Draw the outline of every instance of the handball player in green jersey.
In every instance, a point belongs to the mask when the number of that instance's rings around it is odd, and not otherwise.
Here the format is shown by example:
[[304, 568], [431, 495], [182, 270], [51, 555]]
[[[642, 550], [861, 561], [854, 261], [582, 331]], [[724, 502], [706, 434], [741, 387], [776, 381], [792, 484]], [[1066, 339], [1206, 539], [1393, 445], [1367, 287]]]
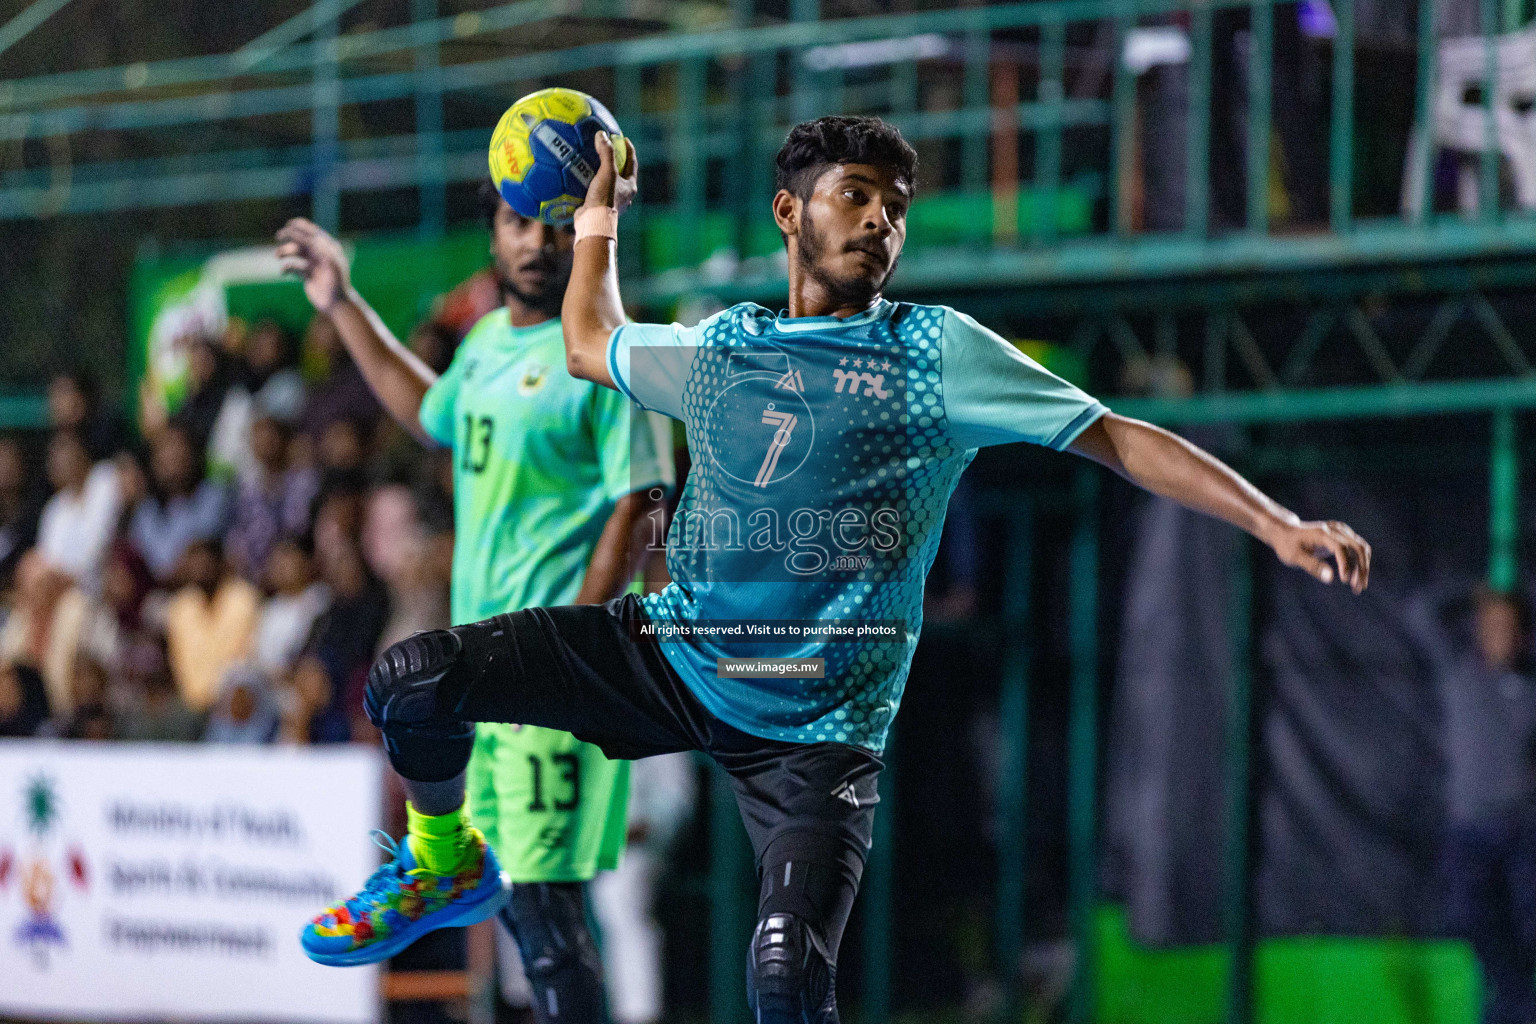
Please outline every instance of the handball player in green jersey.
[[[670, 432], [663, 418], [634, 412], [625, 397], [568, 374], [558, 314], [571, 267], [572, 232], [521, 217], [487, 184], [480, 193], [491, 231], [490, 249], [504, 304], [472, 327], [445, 373], [438, 377], [400, 343], [350, 286], [347, 258], [336, 240], [308, 220], [292, 220], [278, 234], [278, 256], [303, 279], [306, 295], [334, 324], [368, 382], [392, 417], [422, 441], [453, 449], [455, 538], [451, 599], [453, 622], [466, 624], [535, 605], [599, 603], [622, 593], [633, 578], [645, 545], [629, 543], [672, 483]], [[441, 778], [407, 779], [409, 835], [398, 854], [357, 897], [324, 911], [303, 932], [304, 949], [319, 962], [343, 965], [382, 961], [433, 928], [479, 921], [499, 911], [520, 948], [539, 1020], [606, 1020], [600, 963], [588, 925], [586, 882], [617, 863], [625, 837], [629, 765], [562, 731], [522, 724], [489, 723], [444, 740], [463, 756]]]
[[406, 778], [436, 778], [462, 769], [469, 755], [451, 739], [471, 722], [516, 721], [568, 730], [619, 758], [700, 749], [727, 772], [756, 856], [760, 906], [746, 961], [748, 998], [756, 1024], [834, 1024], [837, 953], [873, 835], [882, 753], [921, 630], [923, 584], [936, 552], [949, 495], [981, 446], [1023, 441], [1093, 459], [1141, 487], [1232, 524], [1265, 542], [1283, 562], [1360, 592], [1368, 583], [1370, 547], [1343, 523], [1301, 520], [1209, 454], [1163, 429], [1115, 414], [967, 315], [946, 306], [893, 302], [883, 296], [902, 250], [917, 183], [916, 154], [895, 128], [873, 117], [826, 117], [794, 126], [778, 154], [771, 213], [788, 249], [786, 309], [779, 312], [741, 302], [694, 326], [625, 322], [616, 267], [616, 220], [635, 191], [635, 159], [616, 174], [612, 142], [598, 135], [601, 166], [576, 217], [575, 260], [560, 319], [571, 372], [684, 422], [693, 460], [665, 546], [671, 584], [656, 594], [625, 596], [602, 605], [535, 608], [409, 638], [387, 650], [369, 674], [368, 710], [389, 738], [393, 764]]

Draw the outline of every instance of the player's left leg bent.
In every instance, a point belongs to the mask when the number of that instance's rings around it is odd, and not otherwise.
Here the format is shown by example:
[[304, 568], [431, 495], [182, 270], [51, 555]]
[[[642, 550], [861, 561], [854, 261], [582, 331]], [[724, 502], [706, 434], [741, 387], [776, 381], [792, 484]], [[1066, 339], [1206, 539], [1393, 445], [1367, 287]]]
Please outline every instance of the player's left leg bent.
[[457, 793], [457, 799], [437, 813], [413, 814], [410, 838], [358, 894], [321, 912], [302, 932], [301, 943], [312, 960], [337, 965], [369, 963], [388, 958], [431, 929], [473, 923], [493, 915], [510, 893], [497, 858], [463, 813], [463, 778], [474, 742], [475, 722], [519, 722], [575, 733], [625, 757], [687, 749], [695, 744], [675, 711], [693, 709], [666, 698], [681, 688], [654, 644], [641, 646], [633, 638], [632, 624], [644, 614], [632, 596], [603, 605], [526, 610], [463, 626], [417, 634], [388, 648], [370, 671], [364, 702], [370, 719], [381, 731], [393, 767], [407, 781]]
[[760, 881], [758, 918], [747, 956], [747, 995], [757, 1024], [838, 1024], [835, 983], [838, 949], [856, 894], [872, 836], [880, 760], [867, 750], [838, 743], [800, 745], [741, 740], [741, 749], [710, 752], [730, 773], [741, 813], [756, 852]]

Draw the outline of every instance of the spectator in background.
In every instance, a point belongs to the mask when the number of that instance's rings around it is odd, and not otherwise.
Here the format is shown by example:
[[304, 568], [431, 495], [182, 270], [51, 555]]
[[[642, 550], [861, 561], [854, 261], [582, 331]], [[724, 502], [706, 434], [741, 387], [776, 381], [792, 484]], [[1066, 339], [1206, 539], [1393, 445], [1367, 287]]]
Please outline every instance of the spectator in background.
[[270, 679], [266, 673], [252, 666], [238, 666], [228, 671], [222, 681], [218, 700], [212, 710], [204, 734], [205, 742], [236, 744], [267, 744], [277, 739], [281, 716], [277, 698]]
[[316, 510], [314, 531], [317, 555], [323, 558], [344, 543], [359, 543], [366, 509], [366, 494], [363, 488], [347, 484], [323, 488]]
[[346, 490], [361, 493], [366, 489], [368, 449], [367, 426], [359, 421], [346, 418], [337, 418], [330, 421], [320, 434], [317, 449], [321, 474], [321, 486], [325, 491]]
[[390, 614], [378, 642], [377, 654], [387, 646], [418, 631], [446, 627], [450, 624], [449, 587], [452, 537], [429, 536], [420, 517], [415, 497], [405, 485], [393, 484], [376, 489], [368, 498], [361, 545], [368, 566], [387, 588]]
[[66, 595], [76, 590], [69, 578], [50, 568], [45, 560], [35, 551], [25, 556], [18, 565], [13, 609], [0, 630], [0, 660], [27, 666], [40, 674], [46, 687], [50, 708], [55, 715], [67, 713], [71, 709], [70, 682], [79, 630], [73, 615], [57, 615]]
[[295, 347], [286, 329], [272, 319], [263, 319], [254, 326], [246, 341], [244, 386], [252, 397], [258, 414], [273, 417], [284, 422], [296, 422], [304, 411], [306, 391], [302, 376], [298, 371]]
[[196, 740], [201, 734], [203, 725], [201, 718], [187, 707], [180, 697], [170, 672], [163, 642], [140, 637], [123, 655], [121, 671], [134, 697], [119, 719], [118, 738], [132, 741], [183, 742]]
[[115, 735], [114, 717], [109, 706], [107, 669], [99, 662], [90, 656], [75, 658], [71, 680], [71, 708], [67, 714], [56, 714], [46, 727], [46, 735], [66, 739], [109, 740]]
[[28, 472], [26, 454], [20, 439], [9, 436], [0, 437], [0, 593], [12, 588], [17, 562], [35, 543], [41, 504]]
[[435, 306], [432, 321], [446, 329], [457, 339], [463, 339], [474, 325], [490, 312], [502, 306], [504, 301], [502, 285], [495, 270], [486, 266], [439, 299]]
[[434, 319], [428, 319], [417, 326], [408, 337], [407, 346], [438, 375], [447, 370], [462, 338], [462, 334], [449, 325]]
[[158, 581], [168, 580], [191, 543], [221, 536], [229, 521], [230, 501], [227, 487], [204, 476], [203, 463], [189, 428], [172, 425], [159, 432], [152, 442], [150, 493], [133, 512], [129, 525], [129, 536]]
[[260, 603], [260, 593], [251, 583], [228, 571], [218, 539], [197, 540], [187, 549], [179, 575], [184, 582], [166, 609], [166, 634], [173, 679], [185, 704], [196, 713], [206, 712], [219, 694], [220, 683], [230, 667], [249, 659]]
[[325, 315], [317, 315], [311, 320], [305, 336], [306, 362], [312, 361], [325, 367], [323, 378], [312, 387], [306, 405], [302, 428], [304, 434], [317, 444], [328, 425], [337, 419], [350, 420], [363, 426], [365, 436], [378, 421], [381, 409], [371, 390], [342, 343], [333, 323]]
[[1488, 1024], [1527, 1024], [1536, 1018], [1536, 790], [1532, 756], [1536, 751], [1536, 684], [1531, 675], [1530, 608], [1524, 597], [1484, 588], [1475, 595], [1472, 650], [1456, 654], [1452, 643], [1439, 644], [1445, 726], [1447, 822], [1442, 853], [1451, 933], [1470, 942], [1484, 978], [1484, 1021]]
[[186, 398], [170, 417], [169, 425], [182, 428], [198, 453], [206, 452], [226, 400], [235, 381], [235, 370], [231, 358], [222, 351], [211, 338], [195, 337], [188, 342], [188, 390]]
[[148, 450], [142, 442], [121, 449], [111, 460], [117, 477], [120, 506], [117, 535], [125, 534], [134, 512], [150, 493], [150, 476], [148, 468], [149, 459]]
[[31, 667], [0, 660], [0, 737], [20, 738], [34, 736], [49, 717], [49, 705], [43, 681], [39, 673]]
[[592, 885], [593, 908], [603, 934], [606, 989], [614, 1024], [658, 1024], [663, 1018], [663, 934], [653, 915], [656, 880], [665, 865], [669, 846], [693, 809], [697, 794], [697, 781], [692, 756], [686, 752], [646, 758], [632, 763], [628, 815], [628, 847], [616, 870], [599, 873]]
[[75, 705], [71, 687], [80, 658], [88, 657], [110, 670], [117, 666], [127, 629], [138, 627], [141, 607], [149, 588], [148, 572], [131, 548], [121, 542], [114, 542], [105, 570], [102, 596], [92, 596], [57, 573], [49, 572], [39, 558], [30, 555], [19, 572], [15, 609], [0, 631], [0, 658], [19, 661], [37, 668], [43, 676], [55, 716], [70, 714]]
[[[300, 659], [294, 670], [286, 698], [280, 738], [285, 742], [303, 745], [348, 742], [352, 735], [351, 722], [352, 714], [337, 701], [335, 689], [325, 666], [316, 656], [308, 655]], [[360, 707], [355, 710], [357, 716], [366, 722]]]
[[235, 381], [235, 368], [232, 360], [213, 339], [205, 336], [190, 335], [178, 340], [185, 345], [187, 354], [186, 395], [165, 423], [183, 428], [193, 440], [197, 451], [206, 451], [226, 399]]
[[243, 356], [232, 373], [232, 380], [213, 427], [209, 447], [210, 473], [244, 479], [257, 469], [252, 436], [253, 423], [259, 417], [267, 416], [286, 422], [295, 422], [303, 413], [306, 386], [295, 366], [291, 343], [282, 327], [270, 319], [260, 321], [243, 339]]
[[301, 536], [309, 532], [315, 503], [319, 493], [319, 474], [311, 467], [294, 465], [290, 457], [292, 432], [288, 422], [271, 415], [262, 415], [253, 422], [250, 433], [253, 470], [240, 480], [233, 525], [226, 538], [226, 548], [233, 566], [250, 580], [258, 579], [273, 546], [280, 538]]
[[339, 534], [338, 539], [319, 551], [323, 578], [332, 593], [332, 604], [317, 623], [307, 652], [322, 666], [330, 685], [331, 702], [322, 714], [343, 723], [350, 719], [346, 709], [361, 705], [362, 688], [389, 613], [387, 594], [379, 580], [369, 571], [356, 540]]
[[93, 460], [106, 459], [114, 453], [124, 433], [117, 418], [106, 413], [100, 407], [98, 389], [93, 378], [81, 371], [65, 370], [54, 374], [49, 383], [46, 395], [50, 428], [55, 431], [65, 430], [78, 434], [84, 442]]
[[142, 638], [149, 629], [146, 619], [146, 603], [154, 589], [154, 579], [147, 565], [134, 547], [120, 538], [112, 546], [105, 572], [102, 599], [88, 622], [83, 646], [101, 660], [114, 673], [121, 671], [128, 649]]
[[37, 549], [49, 567], [62, 574], [89, 593], [99, 593], [101, 572], [108, 548], [116, 530], [121, 508], [121, 496], [116, 466], [107, 460], [93, 464], [85, 443], [77, 432], [68, 430], [54, 432], [47, 450], [47, 475], [55, 491], [44, 507], [38, 524]]
[[331, 598], [328, 587], [315, 577], [312, 542], [302, 538], [283, 538], [272, 550], [267, 562], [265, 580], [271, 595], [263, 606], [256, 626], [253, 664], [279, 678], [290, 672], [309, 639], [317, 620], [329, 606]]

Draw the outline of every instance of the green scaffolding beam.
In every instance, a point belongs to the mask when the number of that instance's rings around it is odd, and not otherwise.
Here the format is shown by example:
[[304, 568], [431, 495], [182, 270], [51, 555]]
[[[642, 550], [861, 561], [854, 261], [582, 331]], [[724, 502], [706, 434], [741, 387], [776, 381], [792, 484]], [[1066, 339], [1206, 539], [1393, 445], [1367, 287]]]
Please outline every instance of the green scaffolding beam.
[[42, 429], [48, 425], [48, 411], [45, 395], [9, 393], [11, 394], [0, 394], [0, 430]]

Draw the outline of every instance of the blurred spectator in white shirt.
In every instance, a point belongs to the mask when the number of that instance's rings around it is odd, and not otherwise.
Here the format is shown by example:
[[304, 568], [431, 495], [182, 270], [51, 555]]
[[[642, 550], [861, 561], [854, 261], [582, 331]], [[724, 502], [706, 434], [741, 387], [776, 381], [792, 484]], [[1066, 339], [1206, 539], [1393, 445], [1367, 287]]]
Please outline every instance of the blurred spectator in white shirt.
[[316, 578], [311, 544], [302, 538], [284, 538], [273, 548], [267, 562], [265, 577], [272, 594], [263, 605], [256, 627], [253, 654], [254, 665], [279, 677], [291, 671], [309, 639], [317, 621], [330, 605], [330, 589]]
[[48, 566], [70, 578], [90, 594], [100, 593], [100, 577], [108, 548], [116, 530], [121, 508], [121, 497], [116, 466], [106, 460], [93, 465], [82, 437], [71, 431], [58, 431], [50, 440], [47, 457], [47, 474], [55, 492], [43, 508], [38, 527], [37, 548]]
[[223, 484], [206, 478], [194, 439], [186, 429], [173, 425], [162, 430], [153, 440], [151, 451], [151, 492], [134, 510], [129, 525], [129, 536], [158, 580], [165, 581], [170, 577], [188, 548], [193, 542], [221, 537], [228, 524], [231, 506], [228, 490]]
[[212, 429], [209, 444], [209, 468], [216, 475], [231, 475], [242, 480], [256, 468], [257, 457], [254, 451], [253, 424], [259, 417], [272, 417], [288, 423], [294, 422], [304, 413], [305, 387], [301, 376], [294, 365], [293, 346], [283, 328], [273, 320], [262, 320], [256, 324], [238, 345], [243, 348], [243, 356], [234, 373], [234, 382], [227, 392]]

